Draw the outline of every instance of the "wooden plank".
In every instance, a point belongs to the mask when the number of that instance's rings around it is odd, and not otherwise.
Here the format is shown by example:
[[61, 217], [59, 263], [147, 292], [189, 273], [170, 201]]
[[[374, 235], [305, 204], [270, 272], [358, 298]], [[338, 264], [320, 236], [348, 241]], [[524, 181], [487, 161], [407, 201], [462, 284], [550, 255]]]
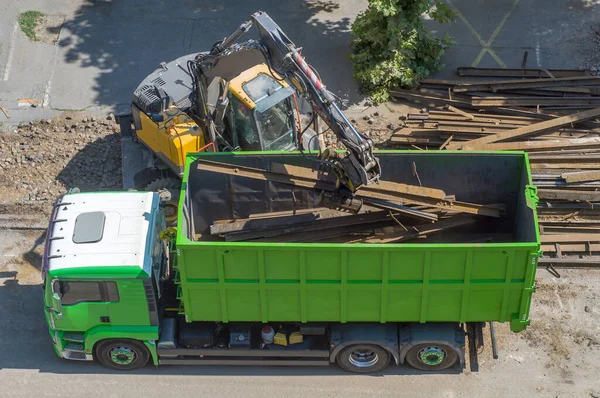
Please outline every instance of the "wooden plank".
[[555, 87], [587, 86], [600, 85], [600, 77], [594, 76], [580, 76], [578, 77], [569, 77], [550, 79], [525, 79], [467, 83], [460, 83], [453, 88], [454, 93], [462, 93], [472, 91], [488, 91], [495, 92], [503, 90], [517, 89]]
[[583, 182], [588, 181], [600, 181], [600, 170], [586, 170], [588, 171], [572, 172], [562, 173], [561, 176], [567, 183]]
[[538, 189], [538, 197], [541, 199], [557, 200], [578, 201], [600, 201], [600, 192], [588, 191], [581, 191], [561, 189]]
[[286, 216], [269, 218], [246, 219], [240, 220], [225, 220], [225, 222], [216, 223], [210, 226], [210, 231], [211, 235], [217, 235], [239, 231], [254, 230], [284, 226], [313, 221], [319, 218], [318, 214], [307, 213], [307, 214]]
[[519, 138], [543, 133], [578, 122], [595, 118], [600, 116], [600, 108], [595, 108], [590, 110], [589, 110], [533, 124], [512, 130], [488, 136], [482, 137], [472, 141], [470, 141], [461, 148], [464, 149], [481, 149], [485, 148], [485, 144], [488, 144], [509, 139]]
[[427, 235], [430, 235], [451, 229], [475, 223], [478, 220], [474, 217], [465, 215], [460, 215], [447, 219], [438, 221], [434, 223], [425, 224], [418, 226], [414, 226], [407, 231], [398, 231], [379, 237], [370, 237], [359, 241], [366, 243], [380, 244], [387, 243], [395, 243], [412, 239]]

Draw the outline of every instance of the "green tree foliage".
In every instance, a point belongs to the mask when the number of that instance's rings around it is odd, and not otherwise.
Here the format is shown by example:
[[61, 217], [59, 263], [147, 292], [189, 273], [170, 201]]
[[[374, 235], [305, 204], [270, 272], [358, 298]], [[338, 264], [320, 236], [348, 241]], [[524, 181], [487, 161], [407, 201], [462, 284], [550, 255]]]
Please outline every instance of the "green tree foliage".
[[441, 23], [445, 23], [455, 19], [454, 12], [441, 2], [434, 0], [369, 0], [368, 8], [358, 16], [352, 27], [355, 38], [351, 41], [353, 49], [350, 58], [354, 66], [354, 74], [362, 88], [377, 103], [389, 99], [389, 90], [398, 87], [412, 87], [421, 79], [443, 67], [440, 60], [444, 52], [453, 42], [449, 35], [442, 38], [433, 38], [424, 24], [423, 16], [427, 16]]

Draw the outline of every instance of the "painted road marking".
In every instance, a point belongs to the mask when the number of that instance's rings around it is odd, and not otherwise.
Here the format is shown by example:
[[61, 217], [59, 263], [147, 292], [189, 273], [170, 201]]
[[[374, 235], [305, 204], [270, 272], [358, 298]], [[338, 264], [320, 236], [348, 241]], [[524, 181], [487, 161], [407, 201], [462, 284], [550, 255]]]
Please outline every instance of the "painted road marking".
[[446, 0], [446, 1], [456, 13], [458, 17], [467, 27], [480, 43], [483, 48], [472, 63], [471, 67], [477, 67], [484, 55], [487, 53], [503, 68], [507, 68], [507, 66], [493, 50], [491, 47], [493, 43], [511, 14], [516, 8], [520, 1], [521, 0], [515, 0], [512, 7], [505, 15], [487, 42], [483, 40], [481, 36], [452, 2], [451, 0]]
[[[49, 77], [45, 88], [43, 100], [42, 107], [46, 107], [49, 105], [51, 97], [50, 94], [51, 87], [56, 65], [57, 57], [58, 59], [59, 44], [61, 40], [62, 28], [62, 22], [60, 28], [57, 40], [54, 46], [55, 46], [51, 63], [51, 69]], [[64, 18], [63, 21], [64, 23]]]
[[18, 28], [18, 23], [19, 22], [15, 21], [9, 44], [8, 54], [4, 73], [3, 78], [4, 81], [7, 81], [9, 77], [9, 74], [13, 56], [15, 44], [15, 41]]

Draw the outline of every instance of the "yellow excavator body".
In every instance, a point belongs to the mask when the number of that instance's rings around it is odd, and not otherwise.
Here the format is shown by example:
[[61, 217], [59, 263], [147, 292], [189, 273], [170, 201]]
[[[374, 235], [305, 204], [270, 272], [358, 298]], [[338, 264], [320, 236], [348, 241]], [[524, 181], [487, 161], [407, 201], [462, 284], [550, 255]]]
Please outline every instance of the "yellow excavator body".
[[[155, 153], [158, 158], [179, 174], [182, 175], [185, 162], [186, 154], [190, 152], [194, 153], [205, 149], [205, 136], [204, 132], [191, 117], [177, 108], [171, 107], [161, 114], [164, 121], [153, 121], [146, 113], [140, 112], [140, 120], [141, 128], [136, 130], [136, 134], [139, 140]], [[280, 78], [277, 74], [271, 73], [267, 65], [263, 63], [252, 67], [242, 72], [228, 83], [228, 91], [245, 104], [252, 111], [257, 105], [244, 85], [262, 74], [269, 76], [272, 81], [283, 87], [288, 87], [287, 83]]]
[[204, 133], [191, 117], [175, 108], [171, 108], [164, 113], [165, 120], [158, 122], [154, 121], [144, 113], [140, 113], [141, 129], [136, 130], [136, 134], [139, 139], [156, 154], [157, 157], [164, 162], [174, 170], [178, 170], [180, 174], [183, 173], [186, 154], [190, 152], [198, 152], [205, 147]]

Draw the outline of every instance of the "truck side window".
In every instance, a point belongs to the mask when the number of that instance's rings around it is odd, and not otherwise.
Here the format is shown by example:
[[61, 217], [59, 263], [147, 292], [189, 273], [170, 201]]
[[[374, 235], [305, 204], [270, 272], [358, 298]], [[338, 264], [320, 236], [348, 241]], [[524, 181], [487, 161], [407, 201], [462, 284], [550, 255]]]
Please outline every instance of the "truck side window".
[[58, 293], [61, 297], [62, 305], [67, 306], [83, 302], [119, 302], [119, 297], [117, 287], [115, 282], [77, 282], [55, 281], [54, 284], [54, 291]]

